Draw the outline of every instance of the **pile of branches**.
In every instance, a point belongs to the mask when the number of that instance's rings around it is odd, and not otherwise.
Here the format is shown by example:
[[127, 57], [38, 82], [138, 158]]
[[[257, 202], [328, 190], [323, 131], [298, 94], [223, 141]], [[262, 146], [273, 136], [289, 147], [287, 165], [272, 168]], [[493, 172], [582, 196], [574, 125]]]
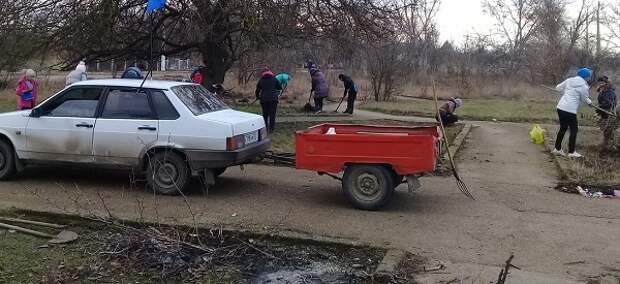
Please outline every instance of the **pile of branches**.
[[220, 231], [209, 231], [205, 237], [194, 234], [184, 234], [173, 228], [157, 229], [152, 227], [144, 229], [125, 227], [118, 232], [101, 238], [102, 248], [99, 253], [107, 263], [115, 263], [124, 268], [129, 268], [136, 272], [151, 275], [160, 279], [182, 279], [186, 280], [199, 279], [215, 267], [229, 266], [242, 266], [244, 270], [251, 269], [254, 264], [245, 261], [249, 259], [278, 259], [278, 258], [252, 244], [253, 240], [247, 242], [235, 236], [226, 236]]

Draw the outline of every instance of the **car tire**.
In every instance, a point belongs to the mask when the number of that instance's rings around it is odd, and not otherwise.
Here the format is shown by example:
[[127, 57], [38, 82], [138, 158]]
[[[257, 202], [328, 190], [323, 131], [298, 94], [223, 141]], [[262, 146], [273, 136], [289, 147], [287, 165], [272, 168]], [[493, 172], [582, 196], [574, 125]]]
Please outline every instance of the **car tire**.
[[15, 175], [16, 171], [16, 167], [15, 152], [12, 146], [8, 143], [6, 141], [0, 140], [0, 179], [2, 181], [11, 179]]
[[352, 205], [359, 209], [366, 210], [377, 210], [384, 206], [392, 197], [394, 190], [394, 186], [393, 175], [390, 169], [379, 165], [353, 165], [346, 168], [343, 178], [343, 191], [345, 196]]
[[147, 170], [147, 183], [150, 189], [157, 193], [167, 195], [179, 195], [184, 192], [190, 182], [191, 172], [185, 159], [178, 154], [173, 152], [156, 152], [149, 158], [149, 162]]
[[214, 177], [218, 177], [224, 173], [227, 169], [228, 168], [225, 167], [221, 168], [215, 168], [211, 169], [212, 173], [213, 173]]

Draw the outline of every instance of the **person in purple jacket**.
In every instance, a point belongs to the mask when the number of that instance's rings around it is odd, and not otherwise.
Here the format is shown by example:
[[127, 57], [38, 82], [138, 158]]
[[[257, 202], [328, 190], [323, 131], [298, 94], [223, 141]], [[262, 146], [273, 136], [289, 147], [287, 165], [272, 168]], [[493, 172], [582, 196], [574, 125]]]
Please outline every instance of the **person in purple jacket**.
[[324, 75], [320, 70], [316, 68], [312, 68], [310, 71], [312, 86], [311, 93], [315, 94], [314, 95], [315, 109], [314, 108], [315, 114], [321, 113], [323, 109], [323, 100], [329, 96], [329, 86]]

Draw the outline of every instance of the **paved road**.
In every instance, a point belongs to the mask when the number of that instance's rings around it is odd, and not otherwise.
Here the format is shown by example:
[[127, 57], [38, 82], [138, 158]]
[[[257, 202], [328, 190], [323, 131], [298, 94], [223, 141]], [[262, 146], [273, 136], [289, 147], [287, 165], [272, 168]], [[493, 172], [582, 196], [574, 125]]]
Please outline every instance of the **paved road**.
[[[569, 280], [581, 280], [609, 272], [620, 267], [620, 200], [590, 200], [553, 190], [556, 173], [552, 163], [542, 147], [528, 143], [528, 125], [510, 124], [476, 123], [464, 149], [459, 157], [462, 174], [478, 201], [470, 201], [460, 194], [451, 178], [429, 177], [423, 179], [423, 191], [410, 195], [402, 187], [390, 205], [381, 212], [365, 212], [350, 208], [341, 195], [337, 181], [313, 173], [285, 168], [251, 165], [242, 170], [238, 168], [230, 169], [207, 194], [197, 190], [189, 194], [188, 198], [156, 196], [130, 186], [126, 173], [59, 168], [30, 169], [15, 181], [1, 184], [0, 207], [14, 207], [62, 212], [95, 213], [102, 214], [109, 210], [118, 217], [190, 223], [194, 221], [206, 225], [222, 225], [255, 229], [288, 230], [343, 238], [406, 249], [419, 254], [448, 262], [448, 271], [475, 283], [496, 278], [500, 266], [512, 252], [515, 256], [514, 263], [525, 270], [514, 275], [515, 279], [531, 283], [565, 283]], [[447, 275], [427, 275], [429, 283]], [[564, 264], [573, 261], [584, 262], [576, 265]]]

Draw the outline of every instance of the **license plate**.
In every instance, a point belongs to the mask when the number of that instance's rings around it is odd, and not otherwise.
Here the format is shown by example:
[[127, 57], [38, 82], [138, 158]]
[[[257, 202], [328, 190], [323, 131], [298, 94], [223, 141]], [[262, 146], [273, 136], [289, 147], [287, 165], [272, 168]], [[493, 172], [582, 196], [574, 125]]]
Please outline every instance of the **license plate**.
[[245, 141], [246, 145], [255, 143], [259, 141], [259, 133], [258, 131], [254, 131], [249, 133], [244, 134], [245, 138]]

